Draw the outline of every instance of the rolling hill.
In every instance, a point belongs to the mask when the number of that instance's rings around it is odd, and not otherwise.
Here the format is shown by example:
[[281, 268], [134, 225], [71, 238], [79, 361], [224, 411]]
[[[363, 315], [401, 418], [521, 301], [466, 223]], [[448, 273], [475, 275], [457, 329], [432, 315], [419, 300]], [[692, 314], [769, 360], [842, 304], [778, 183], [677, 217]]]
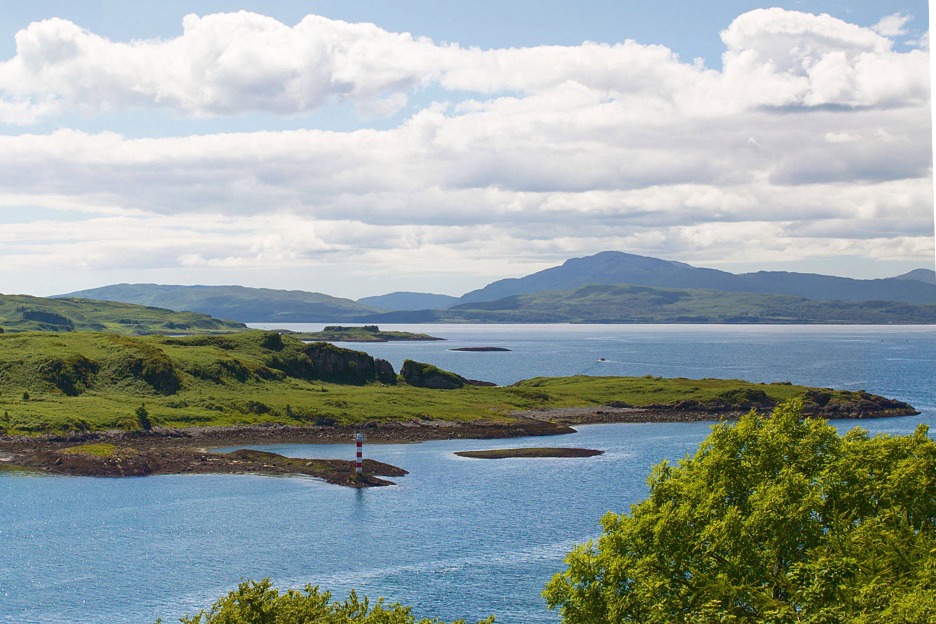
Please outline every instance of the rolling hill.
[[447, 295], [411, 292], [395, 292], [384, 295], [367, 297], [356, 300], [359, 304], [383, 310], [407, 310], [440, 309], [451, 307], [459, 302], [459, 298]]
[[199, 312], [219, 318], [227, 318], [245, 322], [287, 323], [312, 322], [353, 321], [365, 315], [373, 314], [377, 310], [359, 304], [354, 301], [306, 291], [251, 288], [240, 286], [189, 286], [146, 284], [119, 284], [66, 294], [61, 297], [78, 297], [164, 307], [174, 310]]
[[0, 295], [0, 332], [42, 331], [47, 332], [102, 331], [130, 335], [140, 335], [161, 333], [182, 334], [230, 333], [248, 329], [242, 323], [222, 320], [194, 312], [176, 312], [166, 309], [125, 303], [74, 298], [45, 298], [22, 295]]

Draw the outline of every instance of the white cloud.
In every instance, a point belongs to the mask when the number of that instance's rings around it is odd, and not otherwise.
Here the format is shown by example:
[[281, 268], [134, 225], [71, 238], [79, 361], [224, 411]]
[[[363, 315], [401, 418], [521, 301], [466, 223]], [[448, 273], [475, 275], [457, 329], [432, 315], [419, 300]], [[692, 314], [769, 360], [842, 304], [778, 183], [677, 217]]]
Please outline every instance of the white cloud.
[[[250, 13], [187, 17], [180, 38], [114, 43], [60, 19], [32, 24], [17, 35], [17, 56], [0, 65], [0, 119], [26, 124], [60, 110], [94, 113], [134, 107], [163, 107], [193, 115], [217, 115], [259, 110], [282, 114], [301, 112], [338, 99], [372, 115], [391, 114], [423, 85], [470, 93], [473, 99], [428, 105], [391, 130], [256, 132], [141, 139], [64, 129], [47, 134], [0, 135], [0, 215], [32, 204], [81, 216], [76, 223], [6, 223], [0, 231], [0, 255], [8, 265], [156, 270], [278, 271], [317, 276], [316, 267], [339, 266], [351, 271], [415, 277], [451, 272], [453, 281], [502, 277], [507, 266], [538, 268], [546, 261], [612, 248], [691, 261], [746, 261], [822, 257], [831, 251], [917, 261], [932, 256], [933, 235], [928, 57], [924, 51], [896, 52], [884, 26], [877, 32], [825, 16], [771, 9], [742, 14], [721, 34], [727, 48], [722, 72], [682, 62], [665, 47], [627, 43], [480, 51], [312, 16], [293, 27]], [[871, 242], [891, 245], [887, 253], [871, 251]]]
[[904, 27], [908, 22], [912, 20], [912, 16], [900, 13], [896, 13], [882, 18], [878, 23], [870, 28], [875, 32], [886, 37], [896, 37], [908, 34]]
[[666, 47], [632, 42], [490, 50], [436, 44], [427, 39], [383, 30], [372, 24], [352, 24], [311, 15], [291, 27], [265, 16], [245, 12], [184, 17], [182, 35], [173, 39], [113, 42], [58, 17], [31, 24], [16, 35], [17, 55], [0, 64], [0, 91], [7, 93], [0, 112], [8, 123], [23, 123], [67, 108], [89, 114], [132, 108], [165, 108], [196, 116], [234, 114], [257, 111], [286, 115], [307, 112], [333, 101], [349, 101], [367, 115], [391, 115], [402, 108], [415, 88], [435, 84], [449, 90], [490, 94], [507, 93], [544, 94], [572, 82], [600, 97], [626, 102], [634, 113], [714, 114], [759, 105], [896, 105], [926, 97], [927, 82], [921, 71], [929, 62], [924, 51], [896, 54], [887, 35], [898, 32], [908, 17], [897, 15], [883, 19], [877, 32], [830, 17], [766, 8], [741, 15], [721, 35], [727, 47], [723, 74], [682, 62]]
[[136, 107], [165, 107], [196, 115], [209, 115], [259, 111], [289, 114], [315, 109], [333, 98], [391, 112], [405, 103], [405, 94], [431, 75], [438, 48], [428, 41], [416, 39], [407, 34], [390, 33], [370, 24], [350, 24], [311, 15], [292, 28], [265, 16], [242, 12], [204, 16], [188, 15], [183, 21], [183, 35], [172, 40], [113, 42], [83, 29], [71, 22], [56, 18], [33, 23], [16, 34], [17, 55], [0, 66], [0, 88], [16, 97], [55, 97], [68, 107], [91, 113]]

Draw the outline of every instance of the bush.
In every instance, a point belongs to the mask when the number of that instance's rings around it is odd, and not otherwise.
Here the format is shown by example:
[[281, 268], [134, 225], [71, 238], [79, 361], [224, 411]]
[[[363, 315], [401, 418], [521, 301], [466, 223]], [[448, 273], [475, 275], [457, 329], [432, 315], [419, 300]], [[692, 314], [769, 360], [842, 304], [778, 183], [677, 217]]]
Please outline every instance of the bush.
[[152, 428], [152, 423], [150, 419], [148, 411], [146, 409], [144, 404], [141, 404], [135, 411], [136, 421], [140, 428], [145, 431], [150, 431]]
[[[249, 581], [240, 584], [238, 588], [219, 600], [208, 611], [204, 610], [193, 616], [180, 618], [181, 624], [354, 624], [444, 624], [437, 620], [423, 619], [417, 621], [408, 608], [397, 604], [385, 606], [382, 599], [372, 606], [366, 598], [360, 600], [354, 591], [347, 600], [341, 603], [331, 602], [331, 594], [309, 584], [303, 591], [291, 590], [281, 593], [271, 585], [269, 578], [259, 582]], [[477, 624], [492, 624], [495, 618], [492, 617]], [[465, 624], [463, 620], [451, 624]]]

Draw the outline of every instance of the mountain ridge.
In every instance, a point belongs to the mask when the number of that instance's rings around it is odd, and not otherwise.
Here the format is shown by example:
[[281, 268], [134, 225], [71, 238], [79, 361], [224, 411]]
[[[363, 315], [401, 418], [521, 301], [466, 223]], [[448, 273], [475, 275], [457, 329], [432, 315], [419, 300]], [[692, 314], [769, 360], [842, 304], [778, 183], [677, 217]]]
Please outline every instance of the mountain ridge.
[[370, 322], [389, 323], [591, 323], [730, 324], [936, 324], [936, 304], [916, 304], [880, 301], [855, 302], [821, 301], [792, 296], [726, 292], [707, 289], [666, 289], [635, 285], [615, 284], [611, 285], [588, 285], [567, 291], [548, 291], [508, 296], [496, 301], [467, 303], [444, 310], [400, 311], [372, 317]]
[[567, 290], [591, 284], [605, 285], [626, 284], [664, 288], [700, 288], [730, 292], [796, 296], [825, 301], [871, 301], [875, 300], [916, 303], [936, 303], [936, 286], [915, 280], [891, 278], [865, 280], [816, 274], [779, 271], [761, 271], [739, 275], [715, 269], [695, 267], [689, 264], [614, 251], [605, 251], [594, 255], [566, 260], [563, 264], [522, 277], [499, 280], [462, 296], [457, 304], [495, 301], [508, 296], [547, 291]]
[[[725, 322], [721, 307], [731, 294], [749, 295], [738, 300], [760, 320], [742, 319], [746, 322], [771, 322], [764, 319], [784, 319], [775, 322], [866, 322], [905, 323], [927, 317], [928, 312], [900, 304], [924, 306], [936, 303], [936, 283], [928, 283], [928, 269], [921, 269], [893, 278], [864, 280], [807, 273], [764, 271], [737, 275], [724, 271], [616, 251], [607, 251], [589, 256], [569, 259], [559, 265], [519, 278], [500, 279], [457, 298], [427, 293], [400, 292], [353, 300], [313, 292], [230, 286], [187, 286], [144, 284], [119, 284], [57, 296], [112, 300], [208, 314], [217, 318], [230, 318], [243, 322], [283, 323], [350, 322], [379, 323], [426, 323], [452, 319], [465, 321], [466, 310], [475, 309], [474, 319], [480, 304], [537, 294], [572, 292], [590, 286], [625, 286], [664, 290], [710, 291], [706, 296], [692, 295], [695, 308], [686, 321], [678, 321], [686, 315], [672, 316], [662, 309], [653, 314], [644, 313], [641, 320], [630, 321], [629, 307], [646, 304], [648, 292], [619, 290], [615, 296], [619, 309], [602, 322], [674, 322]], [[557, 316], [543, 309], [534, 315], [530, 310], [513, 316], [527, 321], [513, 320], [506, 314], [485, 314], [489, 322], [542, 322]], [[836, 305], [881, 302], [895, 305], [857, 308], [835, 321]], [[563, 322], [598, 322], [587, 310], [575, 314], [567, 310]], [[798, 298], [825, 304], [808, 306], [770, 299], [777, 296]], [[761, 317], [758, 310], [780, 310], [785, 312]], [[665, 301], [671, 295], [654, 294], [659, 301]], [[608, 307], [610, 300], [606, 296], [602, 305]]]

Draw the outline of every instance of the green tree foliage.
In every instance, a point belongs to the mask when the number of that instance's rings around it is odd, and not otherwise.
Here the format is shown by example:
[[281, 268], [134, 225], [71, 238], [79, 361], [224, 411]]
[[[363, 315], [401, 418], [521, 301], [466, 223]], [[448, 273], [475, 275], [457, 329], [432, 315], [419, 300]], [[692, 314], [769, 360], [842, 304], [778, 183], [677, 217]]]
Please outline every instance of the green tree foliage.
[[[220, 599], [208, 610], [204, 610], [193, 616], [181, 618], [182, 624], [410, 624], [444, 624], [438, 620], [423, 619], [417, 621], [408, 608], [397, 604], [385, 606], [382, 599], [372, 606], [366, 598], [360, 599], [353, 590], [348, 600], [339, 603], [331, 601], [331, 594], [310, 585], [301, 591], [291, 590], [281, 593], [272, 586], [269, 578], [259, 582], [247, 581], [239, 585], [237, 589]], [[491, 617], [477, 624], [493, 624], [495, 618]], [[451, 624], [465, 624], [464, 619]]]
[[910, 436], [874, 436], [856, 428], [843, 437], [823, 420], [799, 420], [801, 404], [797, 401], [779, 405], [769, 418], [750, 412], [735, 425], [717, 425], [695, 455], [674, 466], [664, 461], [651, 472], [649, 497], [623, 515], [608, 514], [602, 519], [603, 533], [598, 541], [579, 546], [566, 557], [567, 570], [553, 578], [544, 593], [550, 608], [558, 609], [568, 624], [718, 622], [834, 623], [841, 622], [933, 622], [936, 617], [936, 446], [923, 424]]

